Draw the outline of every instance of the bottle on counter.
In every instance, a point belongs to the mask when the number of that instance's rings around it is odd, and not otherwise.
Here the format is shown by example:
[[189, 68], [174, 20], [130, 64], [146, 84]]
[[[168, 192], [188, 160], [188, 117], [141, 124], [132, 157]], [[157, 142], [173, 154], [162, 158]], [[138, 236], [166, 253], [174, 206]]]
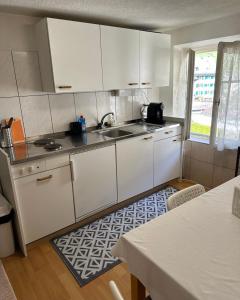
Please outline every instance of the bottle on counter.
[[85, 118], [81, 115], [79, 119], [78, 118], [78, 122], [79, 122], [81, 126], [82, 132], [86, 132], [86, 122]]

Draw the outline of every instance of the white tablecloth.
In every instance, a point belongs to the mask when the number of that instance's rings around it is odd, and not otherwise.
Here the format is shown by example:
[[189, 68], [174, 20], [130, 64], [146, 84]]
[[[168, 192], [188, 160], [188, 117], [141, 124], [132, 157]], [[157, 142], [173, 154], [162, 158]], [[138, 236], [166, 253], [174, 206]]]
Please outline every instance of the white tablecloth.
[[153, 300], [184, 300], [193, 299], [236, 300], [240, 299], [240, 219], [232, 215], [232, 203], [234, 186], [240, 186], [240, 176], [230, 181], [175, 209], [129, 232], [121, 237], [112, 251], [113, 255], [128, 263], [129, 271], [139, 279], [150, 293]]

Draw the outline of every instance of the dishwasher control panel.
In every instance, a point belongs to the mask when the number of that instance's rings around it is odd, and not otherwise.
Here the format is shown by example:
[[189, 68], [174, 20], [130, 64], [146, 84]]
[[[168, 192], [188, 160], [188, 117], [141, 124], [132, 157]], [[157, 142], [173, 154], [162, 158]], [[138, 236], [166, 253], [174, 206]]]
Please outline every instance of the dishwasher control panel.
[[69, 165], [69, 154], [62, 154], [64, 155], [59, 155], [49, 158], [36, 160], [18, 164], [16, 165], [11, 166], [12, 174], [14, 179], [34, 174], [42, 172], [60, 167], [64, 166]]

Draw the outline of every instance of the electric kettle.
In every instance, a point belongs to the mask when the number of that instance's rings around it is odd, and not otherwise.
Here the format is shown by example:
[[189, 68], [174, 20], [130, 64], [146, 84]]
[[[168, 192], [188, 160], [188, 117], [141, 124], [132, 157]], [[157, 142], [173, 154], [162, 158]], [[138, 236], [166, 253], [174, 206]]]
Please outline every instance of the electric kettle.
[[141, 108], [141, 115], [142, 121], [145, 121], [147, 118], [147, 114], [148, 106], [150, 105], [146, 104], [143, 104]]

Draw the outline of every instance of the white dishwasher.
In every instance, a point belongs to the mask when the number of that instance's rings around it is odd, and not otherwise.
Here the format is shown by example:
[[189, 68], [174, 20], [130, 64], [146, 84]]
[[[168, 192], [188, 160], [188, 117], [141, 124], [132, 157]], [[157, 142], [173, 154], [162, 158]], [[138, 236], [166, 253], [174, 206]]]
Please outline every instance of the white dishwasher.
[[77, 221], [117, 202], [116, 167], [116, 162], [115, 145], [110, 145], [99, 148], [92, 148], [94, 149], [70, 155], [70, 160], [72, 168], [73, 178], [73, 185], [75, 209], [76, 217]]
[[17, 200], [19, 203], [20, 212], [23, 226], [24, 237], [26, 244], [50, 234], [75, 222], [71, 174], [69, 162], [69, 155], [60, 155], [53, 158], [42, 159], [13, 166], [12, 169], [16, 191]]

